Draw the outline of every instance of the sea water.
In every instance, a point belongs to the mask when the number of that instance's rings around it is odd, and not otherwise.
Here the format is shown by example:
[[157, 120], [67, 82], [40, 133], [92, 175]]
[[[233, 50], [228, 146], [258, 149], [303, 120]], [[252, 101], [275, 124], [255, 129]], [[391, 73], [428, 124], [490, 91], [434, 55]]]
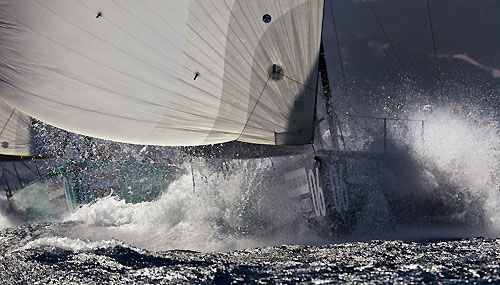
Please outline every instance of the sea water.
[[[424, 141], [416, 135], [420, 130], [408, 127], [406, 137], [393, 136], [394, 143], [408, 154], [400, 159], [410, 159], [418, 168], [416, 178], [402, 181], [393, 176], [388, 187], [382, 189], [374, 187], [357, 216], [357, 226], [347, 235], [333, 238], [318, 235], [289, 203], [269, 185], [260, 185], [261, 177], [272, 171], [273, 165], [269, 159], [260, 159], [230, 162], [225, 171], [216, 171], [213, 165], [195, 164], [196, 186], [188, 166], [157, 200], [135, 204], [128, 204], [110, 195], [82, 208], [60, 221], [25, 224], [16, 217], [5, 213], [0, 218], [0, 278], [5, 284], [62, 283], [100, 284], [105, 283], [245, 283], [261, 282], [304, 283], [423, 283], [500, 282], [499, 195], [500, 138], [496, 123], [484, 120], [453, 120], [446, 123], [427, 126]], [[1, 206], [6, 207], [6, 200], [1, 200]], [[394, 211], [395, 202], [400, 210]]]

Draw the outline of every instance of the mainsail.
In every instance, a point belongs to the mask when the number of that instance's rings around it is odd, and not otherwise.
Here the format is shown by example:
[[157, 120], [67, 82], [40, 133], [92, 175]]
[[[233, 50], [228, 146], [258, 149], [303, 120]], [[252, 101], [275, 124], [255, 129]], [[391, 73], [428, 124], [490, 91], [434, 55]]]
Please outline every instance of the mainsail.
[[324, 0], [171, 0], [167, 1], [107, 0], [0, 0], [0, 99], [31, 116], [58, 127], [85, 135], [129, 143], [163, 145], [203, 145], [237, 140], [245, 142], [275, 145], [305, 144], [312, 140], [318, 64]]
[[32, 136], [31, 127], [31, 119], [27, 116], [16, 109], [8, 105], [0, 100], [0, 155], [28, 156], [33, 154]]

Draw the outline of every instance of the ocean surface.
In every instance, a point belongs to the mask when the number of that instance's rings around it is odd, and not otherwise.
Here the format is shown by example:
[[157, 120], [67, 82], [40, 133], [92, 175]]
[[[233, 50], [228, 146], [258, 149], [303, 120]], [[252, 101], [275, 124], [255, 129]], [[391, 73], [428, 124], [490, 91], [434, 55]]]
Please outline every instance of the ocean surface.
[[222, 252], [201, 252], [185, 250], [148, 251], [114, 239], [96, 242], [50, 235], [56, 227], [65, 227], [57, 224], [37, 224], [5, 229], [0, 232], [0, 278], [4, 284], [119, 284], [142, 283], [149, 284], [182, 283], [208, 284], [251, 283], [312, 283], [316, 284], [335, 283], [474, 283], [500, 283], [500, 239], [473, 238], [443, 241], [406, 242], [397, 240], [374, 240], [366, 242], [346, 242], [312, 246], [300, 245], [271, 246]]
[[[256, 193], [235, 182], [248, 183], [245, 172], [240, 172], [228, 180], [208, 177], [210, 188], [204, 189], [201, 185], [193, 192], [189, 175], [182, 177], [169, 186], [168, 191], [157, 200], [135, 204], [126, 203], [112, 196], [103, 198], [92, 204], [84, 206], [63, 220], [50, 222], [25, 223], [12, 214], [4, 213], [0, 218], [0, 280], [5, 284], [163, 284], [180, 283], [203, 284], [258, 283], [310, 284], [343, 283], [351, 284], [370, 283], [500, 283], [500, 242], [492, 228], [474, 224], [477, 220], [465, 218], [459, 222], [457, 215], [441, 216], [438, 225], [428, 226], [410, 217], [398, 220], [382, 210], [385, 206], [380, 197], [372, 196], [373, 203], [367, 205], [359, 217], [357, 227], [347, 236], [325, 237], [317, 234], [299, 214], [271, 197]], [[467, 211], [475, 213], [477, 205], [461, 203], [459, 211], [463, 217], [468, 216]], [[265, 172], [268, 165], [258, 165]]]

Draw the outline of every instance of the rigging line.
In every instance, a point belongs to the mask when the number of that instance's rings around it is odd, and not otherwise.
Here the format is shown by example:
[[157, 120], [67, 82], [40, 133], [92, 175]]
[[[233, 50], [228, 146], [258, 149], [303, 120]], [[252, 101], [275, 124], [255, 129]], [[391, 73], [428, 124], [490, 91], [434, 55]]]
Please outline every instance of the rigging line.
[[330, 0], [330, 9], [332, 17], [334, 30], [335, 34], [337, 48], [341, 71], [343, 80], [344, 90], [346, 97], [346, 99], [349, 106], [349, 101], [348, 90], [346, 80], [343, 62], [341, 52], [338, 35], [336, 23], [334, 14], [333, 9], [333, 0]]
[[15, 163], [12, 160], [12, 164], [14, 168], [16, 175], [18, 179], [19, 185], [20, 183], [21, 188], [23, 188], [23, 186], [20, 175], [19, 174]]
[[406, 70], [401, 60], [394, 47], [385, 30], [383, 26], [370, 1], [371, 0], [365, 0], [374, 16], [378, 24], [391, 48], [391, 49], [395, 56], [404, 74], [405, 72], [406, 74]]
[[[359, 129], [364, 131], [368, 134], [372, 136], [377, 137], [377, 133], [379, 133], [375, 129], [368, 126], [365, 126], [357, 120], [356, 119], [352, 119], [352, 120], [355, 124], [359, 126]], [[355, 138], [360, 138], [358, 137], [352, 137]]]
[[3, 168], [1, 172], [0, 170], [0, 181], [4, 182], [3, 181], [4, 177], [3, 170]]
[[37, 173], [26, 164], [25, 161], [21, 160], [21, 165], [22, 165], [31, 172], [35, 175], [37, 175]]
[[9, 185], [2, 171], [2, 180], [4, 187], [4, 189], [6, 193], [7, 198], [10, 199], [11, 196], [12, 198], [12, 193]]
[[[336, 24], [335, 18], [333, 10], [333, 0], [331, 0], [330, 3], [330, 9], [332, 17], [334, 30], [339, 60], [342, 75], [345, 95], [346, 97], [347, 104], [349, 107], [349, 100], [348, 91], [345, 74], [343, 64], [342, 58], [339, 41]], [[337, 122], [344, 150], [346, 149], [346, 146], [340, 121], [338, 116], [333, 107], [334, 106], [326, 106], [327, 109], [331, 108]], [[323, 49], [323, 45], [321, 43], [321, 49]], [[329, 90], [330, 89], [330, 85], [328, 85]], [[326, 62], [325, 60], [325, 64], [326, 66]], [[323, 52], [324, 54], [324, 49]], [[331, 89], [330, 92], [331, 94]]]
[[425, 120], [419, 119], [401, 118], [385, 117], [381, 117], [362, 115], [357, 115], [347, 114], [344, 116], [347, 116], [357, 118], [365, 118], [382, 120], [387, 119], [387, 120], [398, 121], [418, 122], [424, 121], [427, 122], [448, 122], [450, 121], [444, 120], [440, 121], [434, 120]]
[[431, 11], [430, 7], [429, 0], [427, 0], [426, 3], [427, 3], [427, 7], [429, 19], [430, 26], [432, 39], [433, 45], [434, 55], [434, 59], [436, 67], [438, 83], [439, 85], [441, 81], [440, 76], [440, 70], [438, 61], [437, 57], [437, 53], [435, 39], [433, 24], [432, 18], [431, 15]]
[[[336, 22], [335, 19], [333, 8], [333, 1], [335, 0], [330, 0], [330, 10], [332, 17], [333, 24], [335, 35], [337, 50], [338, 51], [339, 63], [342, 75], [344, 89], [345, 97], [347, 103], [347, 107], [350, 108], [350, 103], [347, 84], [344, 67], [342, 57], [339, 40]], [[343, 133], [342, 131], [342, 127], [338, 116], [337, 115], [335, 111], [334, 112], [335, 116], [338, 123], [339, 129], [341, 135], [341, 139], [344, 149], [345, 150], [346, 150], [346, 146]], [[331, 106], [325, 106], [328, 108]], [[333, 107], [332, 105], [332, 109], [333, 111]]]
[[190, 159], [190, 168], [191, 172], [192, 182], [193, 194], [195, 191], [195, 180], [193, 166], [192, 156]]
[[236, 139], [237, 140], [241, 137], [247, 126], [261, 98], [266, 88], [271, 77], [271, 74], [270, 74], [267, 79], [259, 95], [258, 99], [255, 104], [249, 116], [246, 121], [244, 126], [240, 134]]
[[9, 170], [5, 168], [4, 167], [3, 172], [4, 177], [6, 177], [5, 174], [6, 173], [13, 177], [16, 177], [14, 173]]
[[314, 159], [318, 161], [319, 161], [318, 158], [316, 150], [314, 145], [314, 141], [312, 144], [311, 142], [312, 151], [313, 149]]
[[317, 90], [294, 79], [285, 75], [286, 74], [282, 74], [282, 76], [300, 85], [301, 85], [306, 88], [311, 90], [312, 91], [317, 92]]
[[[327, 114], [335, 121], [328, 120], [329, 129], [332, 131], [332, 135], [338, 132], [332, 128], [337, 127], [344, 150], [346, 149], [345, 141], [344, 138], [341, 124], [338, 116], [332, 103], [331, 90], [328, 77], [329, 77], [327, 70], [326, 58], [323, 45], [323, 42], [321, 42], [320, 47], [320, 51], [318, 69], [319, 75], [321, 78], [323, 101]], [[332, 114], [330, 114], [330, 109], [331, 111]]]
[[339, 129], [340, 139], [341, 141], [343, 146], [344, 152], [346, 149], [346, 145], [341, 124], [341, 122], [338, 115], [337, 114], [334, 107], [332, 106], [326, 106], [326, 108], [332, 107], [331, 108], [333, 115], [334, 116], [337, 123], [338, 131]]
[[33, 159], [34, 165], [35, 165], [38, 176], [39, 178], [41, 176], [38, 166], [36, 160]]
[[5, 178], [3, 174], [3, 170], [1, 173], [0, 171], [1, 176], [0, 177], [0, 182], [1, 180], [4, 187], [5, 191], [7, 191], [7, 188], [5, 182]]
[[16, 109], [17, 108], [14, 108], [11, 113], [5, 124], [2, 129], [1, 133], [0, 131], [0, 136], [1, 136], [6, 128], [6, 127], [13, 115]]

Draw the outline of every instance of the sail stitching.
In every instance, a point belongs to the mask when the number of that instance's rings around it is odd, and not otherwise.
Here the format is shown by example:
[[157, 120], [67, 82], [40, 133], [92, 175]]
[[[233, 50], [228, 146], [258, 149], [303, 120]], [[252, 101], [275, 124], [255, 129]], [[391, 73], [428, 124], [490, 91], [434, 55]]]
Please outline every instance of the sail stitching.
[[[58, 45], [71, 51], [98, 64], [102, 65], [124, 75], [136, 80], [146, 83], [145, 81], [141, 79], [120, 71], [112, 67], [91, 59], [84, 55], [72, 49], [65, 46], [46, 37], [33, 29], [32, 28], [25, 25], [28, 28], [34, 32], [42, 36]], [[163, 91], [167, 91], [160, 87], [154, 86], [155, 87]], [[203, 92], [211, 96], [215, 96], [205, 91]], [[241, 109], [243, 109], [235, 105], [231, 104], [233, 106], [237, 108]], [[83, 83], [87, 84], [89, 83], [78, 80], [79, 81]], [[123, 96], [129, 97], [129, 96], [119, 93], [121, 95], [125, 95]], [[116, 117], [120, 117], [122, 116], [112, 115]], [[56, 101], [52, 101], [58, 103], [63, 104], [61, 103]], [[153, 102], [146, 101], [145, 102], [151, 103]], [[76, 107], [76, 106], [69, 105], [69, 106]], [[191, 114], [187, 112], [183, 112], [189, 114]], [[48, 10], [52, 12], [54, 11], [50, 10]], [[41, 98], [46, 99], [46, 98], [41, 97]], [[53, 100], [48, 100], [51, 101]], [[166, 106], [161, 106], [164, 107]]]
[[[113, 70], [117, 71], [116, 69], [112, 67], [93, 60], [82, 54], [72, 49], [52, 40], [48, 38], [46, 38], [61, 46], [77, 54], [104, 66]], [[83, 29], [60, 15], [56, 12], [40, 3], [44, 7], [64, 20], [74, 25], [78, 28], [85, 32], [89, 33], [87, 30]], [[122, 72], [118, 71], [118, 72], [139, 81], [146, 83], [145, 81], [140, 78], [134, 76], [127, 73]], [[244, 109], [228, 101], [223, 101], [226, 103], [236, 108], [243, 110]], [[113, 45], [107, 43], [108, 45], [121, 51], [130, 56], [130, 54]], [[210, 96], [215, 97], [215, 95], [208, 92], [204, 90], [200, 90]], [[164, 91], [168, 91], [158, 86], [154, 86], [158, 89]], [[130, 97], [129, 95], [113, 92], [126, 97]], [[211, 81], [207, 80], [211, 85], [215, 86], [215, 84]], [[140, 61], [154, 68], [153, 66], [141, 60]], [[84, 5], [87, 9], [91, 9], [83, 3], [80, 4]], [[127, 10], [126, 10], [129, 14], [135, 17], [136, 16], [132, 14]], [[87, 82], [83, 82], [79, 80], [77, 80], [85, 84], [89, 84]], [[31, 28], [29, 28], [33, 31], [40, 34]], [[153, 102], [145, 101], [146, 102], [155, 104]], [[238, 83], [234, 82], [236, 87]], [[107, 21], [113, 24], [113, 22]], [[103, 40], [97, 37], [101, 41]], [[158, 106], [166, 107], [162, 105]], [[35, 1], [39, 3], [38, 0]], [[188, 70], [185, 66], [184, 68]], [[190, 85], [194, 87], [191, 83]], [[183, 113], [188, 113], [187, 111]], [[133, 57], [131, 58], [138, 59]], [[102, 89], [102, 87], [98, 87]], [[191, 59], [195, 60], [194, 58]]]
[[[33, 0], [38, 3], [49, 11], [82, 31], [99, 40], [111, 47], [134, 59], [147, 65], [163, 73], [166, 72], [134, 56], [120, 48], [110, 43], [91, 33], [87, 30], [71, 21], [61, 15], [55, 11], [44, 5], [37, 0]], [[68, 47], [67, 47], [36, 31], [32, 28], [25, 25], [30, 29], [40, 35], [57, 44], [86, 58], [86, 56]], [[133, 78], [140, 81], [145, 81], [127, 73], [119, 72], [125, 75]], [[98, 63], [113, 70], [118, 71], [114, 68], [96, 61]], [[215, 86], [217, 85], [209, 81], [208, 82]], [[162, 90], [161, 86], [156, 88]], [[135, 17], [132, 13], [131, 15]], [[113, 22], [107, 21], [111, 23]], [[160, 52], [160, 54], [164, 54]]]
[[[128, 35], [136, 39], [145, 46], [149, 48], [168, 59], [172, 59], [171, 58], [162, 52], [155, 48], [143, 42], [138, 38], [132, 34], [110, 20], [108, 19], [104, 19], [104, 20], [112, 25], [116, 28]], [[173, 45], [175, 45], [173, 42], [167, 39], [154, 30], [150, 27], [144, 23], [133, 14], [132, 14], [127, 10], [123, 9], [128, 13], [154, 32], [156, 34], [160, 37], [165, 40], [169, 43]], [[88, 9], [92, 11], [93, 11], [91, 8], [84, 3], [79, 0], [78, 0], [80, 3]], [[185, 65], [181, 67], [191, 72], [195, 72], [194, 70], [190, 70]], [[212, 81], [207, 81], [209, 82], [213, 85], [216, 86], [216, 84], [211, 82]], [[192, 57], [188, 57], [194, 61], [197, 61]], [[112, 45], [112, 47], [116, 47], [114, 46]]]
[[[207, 45], [222, 58], [224, 58], [224, 56], [220, 53], [211, 45], [205, 40], [203, 36], [201, 36], [197, 30], [187, 23], [187, 27], [201, 39], [204, 40]], [[168, 22], [163, 16], [159, 14], [147, 4], [143, 3], [149, 9], [155, 14], [164, 22], [168, 24]], [[242, 84], [245, 82], [231, 82], [233, 83], [235, 87], [241, 89], [238, 84]], [[137, 17], [126, 9], [122, 7], [122, 9], [126, 10], [129, 14], [136, 18], [138, 18]], [[239, 52], [241, 58], [245, 59], [245, 58], [238, 48], [238, 54]], [[208, 54], [207, 54], [202, 50], [198, 48], [198, 50], [204, 54], [208, 57]], [[214, 63], [218, 64], [220, 67], [224, 68], [224, 66], [219, 65], [217, 62], [210, 57]], [[164, 6], [168, 7], [167, 3], [161, 2]], [[236, 67], [230, 62], [226, 63], [230, 65], [233, 67]], [[192, 16], [198, 19], [199, 19], [196, 15], [191, 13]], [[197, 45], [193, 42], [189, 40], [189, 42], [195, 46]], [[197, 61], [199, 63], [197, 60], [192, 57], [189, 56], [193, 61]], [[117, 5], [121, 7], [116, 1], [114, 1]], [[141, 21], [143, 24], [149, 27], [148, 25]], [[150, 27], [150, 29], [156, 32], [153, 28]], [[228, 27], [230, 26], [228, 21]], [[246, 63], [250, 64], [248, 61]], [[187, 37], [186, 40], [188, 40]], [[188, 56], [187, 54], [185, 55]]]

